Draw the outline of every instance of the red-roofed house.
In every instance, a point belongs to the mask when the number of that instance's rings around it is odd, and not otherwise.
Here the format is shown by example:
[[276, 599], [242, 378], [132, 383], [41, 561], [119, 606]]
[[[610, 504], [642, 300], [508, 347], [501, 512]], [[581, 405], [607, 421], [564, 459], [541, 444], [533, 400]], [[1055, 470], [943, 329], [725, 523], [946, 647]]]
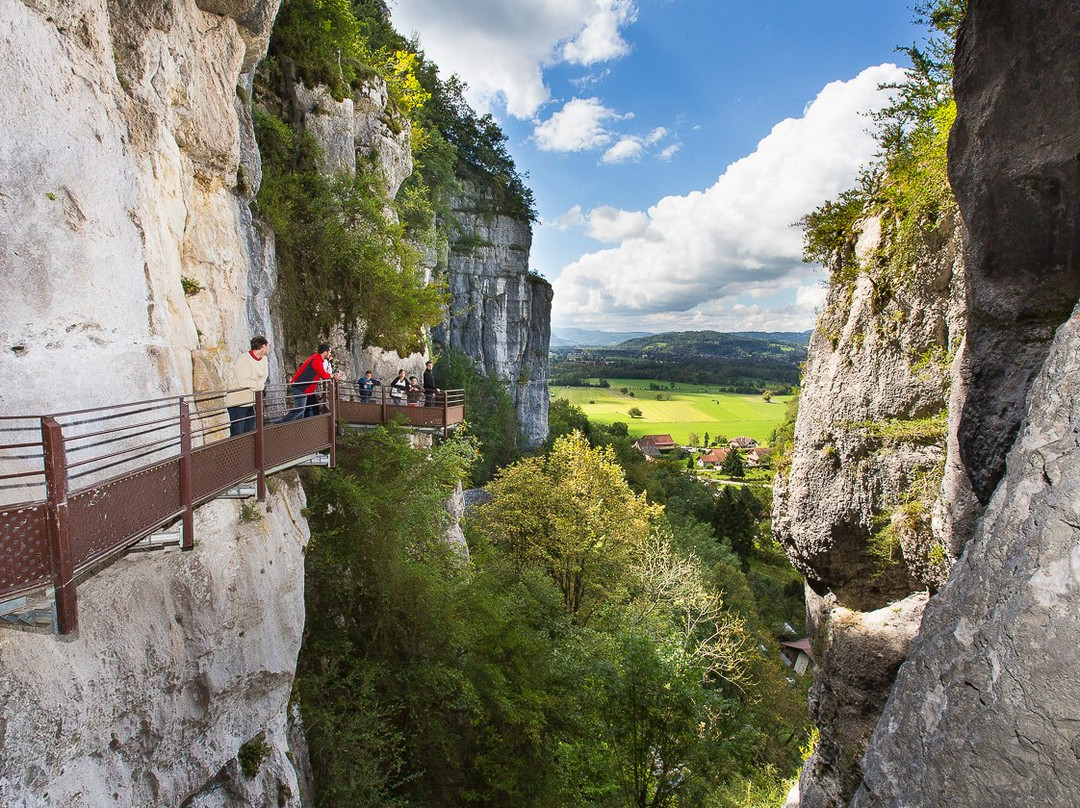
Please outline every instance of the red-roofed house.
[[676, 444], [670, 435], [664, 434], [659, 435], [645, 435], [638, 439], [633, 445], [640, 450], [645, 446], [652, 446], [660, 452], [664, 452], [672, 450], [676, 448]]
[[772, 449], [767, 447], [757, 447], [748, 451], [746, 457], [746, 465], [752, 467], [760, 466], [772, 453]]
[[703, 468], [709, 466], [714, 468], [718, 468], [723, 465], [727, 458], [730, 450], [725, 448], [713, 448], [698, 457], [697, 465]]

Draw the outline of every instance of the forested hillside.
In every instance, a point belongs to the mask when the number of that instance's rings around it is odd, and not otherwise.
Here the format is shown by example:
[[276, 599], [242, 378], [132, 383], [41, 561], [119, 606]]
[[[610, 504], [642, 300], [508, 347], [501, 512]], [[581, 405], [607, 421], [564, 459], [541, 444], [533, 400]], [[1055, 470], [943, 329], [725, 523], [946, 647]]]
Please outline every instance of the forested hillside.
[[802, 628], [801, 582], [769, 537], [767, 489], [711, 489], [685, 474], [683, 463], [646, 463], [625, 436], [625, 425], [599, 429], [566, 404], [553, 408], [554, 435], [548, 451], [503, 468], [486, 489], [490, 500], [467, 519], [468, 557], [442, 538], [449, 518], [439, 505], [475, 458], [475, 443], [463, 436], [425, 453], [411, 448], [402, 432], [381, 430], [350, 441], [335, 470], [314, 472], [307, 483], [312, 530], [307, 573], [308, 626], [297, 690], [306, 723], [320, 805], [509, 806], [763, 806], [776, 804], [806, 752], [805, 685], [780, 664], [777, 636], [785, 636], [785, 621]]
[[630, 339], [609, 347], [554, 349], [551, 370], [551, 385], [578, 386], [597, 379], [646, 379], [690, 384], [717, 385], [722, 391], [758, 394], [768, 389], [777, 392], [789, 392], [791, 387], [798, 384], [801, 363], [805, 360], [808, 334], [790, 333], [731, 334], [712, 331], [695, 331], [658, 334]]

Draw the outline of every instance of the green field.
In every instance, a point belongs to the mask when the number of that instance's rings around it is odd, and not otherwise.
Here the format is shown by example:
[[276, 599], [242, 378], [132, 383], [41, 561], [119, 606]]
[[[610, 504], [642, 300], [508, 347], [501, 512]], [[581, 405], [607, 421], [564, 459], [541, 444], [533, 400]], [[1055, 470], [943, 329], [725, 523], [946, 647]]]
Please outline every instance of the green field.
[[[678, 384], [675, 389], [665, 388], [662, 393], [671, 395], [671, 400], [656, 401], [657, 390], [649, 390], [649, 381], [609, 379], [610, 388], [550, 387], [551, 398], [564, 398], [582, 409], [590, 420], [602, 423], [620, 421], [628, 423], [630, 434], [636, 437], [646, 434], [669, 434], [679, 444], [687, 444], [689, 433], [696, 432], [703, 441], [706, 432], [712, 437], [719, 434], [728, 437], [749, 436], [766, 446], [774, 428], [783, 420], [789, 396], [775, 396], [768, 403], [760, 396], [710, 392], [708, 387]], [[642, 418], [631, 418], [627, 410], [636, 406], [643, 412]], [[635, 396], [619, 392], [622, 387], [628, 388]]]

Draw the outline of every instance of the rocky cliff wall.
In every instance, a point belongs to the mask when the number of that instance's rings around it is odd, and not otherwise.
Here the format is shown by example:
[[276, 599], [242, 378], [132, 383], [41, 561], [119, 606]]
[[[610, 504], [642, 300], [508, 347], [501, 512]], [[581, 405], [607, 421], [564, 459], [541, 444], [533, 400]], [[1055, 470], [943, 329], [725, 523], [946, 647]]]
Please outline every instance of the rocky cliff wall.
[[1080, 784], [1080, 742], [1073, 718], [1080, 698], [1075, 672], [1080, 656], [1075, 639], [1080, 628], [1080, 580], [1077, 551], [1080, 526], [1080, 311], [1076, 307], [1080, 278], [1080, 38], [1080, 8], [1073, 4], [1031, 5], [994, 0], [972, 0], [957, 49], [955, 90], [960, 114], [950, 144], [950, 175], [964, 218], [971, 312], [965, 368], [970, 377], [957, 428], [960, 457], [987, 509], [944, 589], [931, 600], [908, 660], [901, 669], [864, 761], [864, 782], [852, 804], [860, 806], [1074, 805]]
[[550, 311], [553, 294], [550, 283], [528, 271], [531, 231], [529, 222], [498, 215], [477, 214], [459, 210], [456, 214], [463, 235], [451, 248], [447, 278], [451, 301], [447, 322], [432, 332], [435, 343], [459, 349], [472, 358], [486, 375], [505, 381], [515, 404], [525, 447], [532, 448], [546, 440], [548, 433], [548, 351], [550, 340]]
[[809, 346], [789, 471], [776, 477], [773, 528], [795, 566], [807, 577], [808, 624], [817, 662], [810, 697], [811, 713], [820, 730], [820, 741], [800, 780], [801, 806], [843, 806], [860, 782], [859, 762], [925, 606], [927, 588], [935, 588], [945, 579], [951, 557], [950, 522], [933, 516], [949, 459], [946, 411], [965, 324], [965, 281], [956, 216], [948, 216], [923, 245], [922, 253], [899, 278], [883, 258], [891, 248], [877, 218], [865, 220], [855, 253], [833, 268], [830, 290]]
[[[959, 113], [949, 146], [950, 175], [963, 225], [962, 237], [929, 244], [916, 272], [930, 278], [952, 262], [950, 282], [922, 284], [921, 313], [911, 319], [873, 301], [880, 287], [861, 266], [850, 295], [835, 284], [812, 343], [789, 478], [778, 481], [776, 525], [794, 562], [808, 577], [808, 605], [819, 657], [810, 706], [821, 727], [821, 743], [800, 777], [802, 806], [870, 806], [1072, 805], [1080, 776], [1075, 732], [1068, 717], [1080, 696], [1072, 682], [1080, 579], [1074, 574], [1076, 541], [1080, 534], [1076, 390], [1080, 321], [1074, 310], [1080, 288], [1080, 135], [1080, 10], [1069, 4], [1041, 7], [994, 0], [971, 0], [957, 49], [955, 92]], [[895, 326], [894, 336], [865, 354], [851, 337], [865, 330], [860, 311], [869, 311], [879, 333]], [[945, 355], [921, 352], [934, 319], [946, 325]], [[940, 433], [920, 421], [947, 400], [948, 416]], [[890, 566], [874, 568], [886, 548]], [[950, 258], [963, 245], [961, 261]]]
[[[249, 112], [251, 72], [264, 51], [279, 0], [0, 0], [0, 177], [0, 379], [0, 402], [5, 414], [52, 412], [226, 386], [228, 367], [256, 329], [275, 339], [267, 306], [275, 272], [270, 240], [253, 225], [247, 203], [261, 176]], [[7, 805], [297, 805], [299, 792], [286, 738], [286, 710], [302, 628], [303, 493], [290, 482], [272, 496], [262, 519], [241, 526], [239, 505], [223, 501], [199, 509], [194, 552], [129, 556], [79, 585], [80, 631], [73, 640], [0, 630], [0, 803]], [[254, 780], [240, 776], [237, 755], [243, 745], [264, 751]], [[183, 278], [193, 280], [202, 290], [185, 295]]]

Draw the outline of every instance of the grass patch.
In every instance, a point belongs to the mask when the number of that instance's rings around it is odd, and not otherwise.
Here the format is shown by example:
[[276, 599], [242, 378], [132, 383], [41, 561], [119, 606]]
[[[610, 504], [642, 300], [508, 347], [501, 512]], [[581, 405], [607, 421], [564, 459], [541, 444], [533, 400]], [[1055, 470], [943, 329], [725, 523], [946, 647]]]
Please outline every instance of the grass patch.
[[889, 419], [882, 421], [868, 421], [846, 422], [843, 426], [848, 429], [864, 431], [869, 438], [891, 445], [904, 443], [923, 444], [943, 444], [947, 426], [947, 410], [934, 415], [919, 419]]
[[[656, 400], [657, 389], [649, 389], [650, 381], [612, 379], [608, 388], [550, 387], [552, 397], [565, 399], [583, 410], [590, 420], [606, 424], [622, 421], [628, 423], [630, 436], [637, 437], [647, 434], [670, 434], [677, 443], [687, 443], [690, 433], [697, 433], [702, 442], [706, 433], [712, 438], [722, 434], [728, 438], [746, 435], [766, 445], [774, 429], [783, 421], [790, 396], [774, 396], [767, 402], [759, 395], [744, 395], [715, 392], [715, 387], [679, 384], [673, 389], [663, 384], [664, 400]], [[641, 416], [632, 418], [628, 412], [633, 406], [641, 410]]]

